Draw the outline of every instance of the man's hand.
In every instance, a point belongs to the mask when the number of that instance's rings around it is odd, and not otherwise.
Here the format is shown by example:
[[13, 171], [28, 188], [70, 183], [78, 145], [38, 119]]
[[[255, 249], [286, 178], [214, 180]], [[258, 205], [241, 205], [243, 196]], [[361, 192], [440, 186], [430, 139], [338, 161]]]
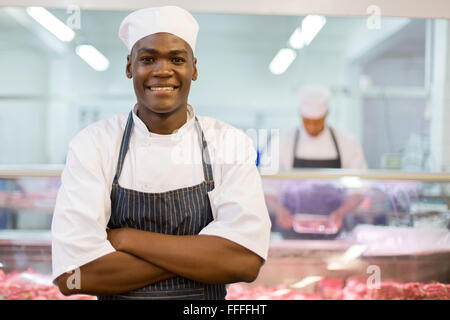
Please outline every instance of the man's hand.
[[329, 222], [330, 220], [331, 225], [337, 227], [338, 230], [341, 229], [343, 222], [343, 218], [342, 214], [338, 211], [334, 211], [330, 214], [329, 218]]
[[286, 208], [283, 206], [281, 206], [277, 212], [276, 215], [276, 223], [281, 227], [285, 229], [291, 229], [293, 224], [293, 219], [290, 210]]

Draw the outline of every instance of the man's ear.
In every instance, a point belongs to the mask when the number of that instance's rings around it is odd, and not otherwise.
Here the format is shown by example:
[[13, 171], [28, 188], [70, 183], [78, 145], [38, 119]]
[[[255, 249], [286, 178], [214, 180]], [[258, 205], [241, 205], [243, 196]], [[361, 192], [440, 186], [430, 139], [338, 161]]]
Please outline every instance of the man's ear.
[[127, 56], [126, 73], [127, 78], [131, 79], [132, 78], [131, 65], [131, 54]]
[[193, 81], [197, 80], [198, 76], [198, 71], [196, 66], [197, 60], [197, 58], [194, 58], [193, 60], [193, 64], [194, 70], [192, 78]]

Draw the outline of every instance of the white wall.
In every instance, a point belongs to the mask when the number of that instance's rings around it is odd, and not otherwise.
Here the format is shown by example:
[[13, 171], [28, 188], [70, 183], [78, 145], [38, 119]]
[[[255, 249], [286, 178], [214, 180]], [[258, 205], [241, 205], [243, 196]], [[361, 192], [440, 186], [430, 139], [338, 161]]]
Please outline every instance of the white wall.
[[14, 163], [18, 164], [29, 163], [38, 163], [46, 161], [45, 142], [44, 133], [46, 129], [46, 104], [45, 96], [48, 84], [47, 71], [47, 60], [40, 52], [29, 48], [18, 48], [11, 50], [3, 48], [0, 55], [0, 69], [2, 73], [0, 80], [0, 163]]
[[437, 170], [450, 171], [450, 128], [448, 124], [450, 123], [450, 39], [449, 23], [445, 20], [439, 20], [434, 23], [433, 65], [431, 95], [429, 110], [431, 118], [431, 126], [430, 130], [431, 142], [431, 147], [432, 153], [437, 160]]

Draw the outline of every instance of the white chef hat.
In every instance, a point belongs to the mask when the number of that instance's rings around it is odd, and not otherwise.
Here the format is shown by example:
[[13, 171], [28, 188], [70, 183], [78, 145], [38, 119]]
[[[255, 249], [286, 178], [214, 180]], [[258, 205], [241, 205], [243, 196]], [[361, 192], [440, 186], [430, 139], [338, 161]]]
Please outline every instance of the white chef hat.
[[119, 37], [125, 44], [130, 51], [136, 42], [145, 37], [155, 33], [163, 32], [170, 33], [186, 41], [190, 46], [193, 52], [195, 52], [195, 47], [199, 26], [194, 17], [186, 10], [176, 6], [165, 6], [161, 7], [145, 8], [130, 13], [122, 22], [119, 29]]
[[301, 88], [298, 93], [298, 99], [300, 111], [301, 115], [306, 118], [315, 119], [323, 117], [327, 113], [331, 94], [330, 90], [326, 86], [320, 85], [309, 85]]

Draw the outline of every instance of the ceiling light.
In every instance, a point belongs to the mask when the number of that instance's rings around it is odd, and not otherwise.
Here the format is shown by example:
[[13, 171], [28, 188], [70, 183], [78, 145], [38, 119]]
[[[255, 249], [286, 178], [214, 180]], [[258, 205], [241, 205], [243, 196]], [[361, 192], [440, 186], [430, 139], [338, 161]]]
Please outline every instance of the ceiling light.
[[290, 36], [289, 41], [290, 46], [295, 49], [302, 49], [305, 44], [305, 43], [300, 27], [296, 28], [292, 35]]
[[302, 36], [306, 45], [309, 45], [321, 29], [322, 29], [326, 22], [326, 18], [324, 16], [316, 15], [308, 15], [303, 19], [302, 24], [301, 30]]
[[341, 256], [337, 257], [333, 257], [328, 261], [327, 270], [347, 270], [352, 267], [356, 267], [358, 263], [357, 260], [364, 253], [367, 248], [367, 245], [353, 245], [347, 249]]
[[342, 257], [343, 262], [348, 263], [356, 259], [362, 255], [367, 248], [367, 246], [363, 245], [353, 245], [348, 249], [346, 251]]
[[296, 53], [294, 50], [287, 48], [283, 48], [282, 50], [281, 48], [271, 62], [269, 66], [270, 71], [274, 74], [279, 75], [285, 72], [291, 63], [293, 62], [296, 57]]
[[91, 45], [80, 45], [76, 47], [76, 52], [78, 56], [79, 56], [94, 69], [97, 71], [102, 71], [106, 70], [109, 66], [109, 60], [100, 52], [93, 46]]
[[67, 42], [72, 41], [75, 35], [75, 32], [51, 13], [42, 7], [29, 7], [25, 10], [29, 15], [44, 27], [50, 32], [62, 41]]
[[345, 176], [340, 178], [340, 182], [344, 187], [349, 188], [361, 188], [363, 185], [362, 180], [358, 177]]
[[273, 298], [274, 297], [281, 296], [287, 294], [288, 294], [292, 291], [289, 289], [280, 289], [272, 293]]
[[324, 277], [320, 276], [309, 276], [294, 284], [290, 285], [290, 287], [295, 288], [301, 288], [305, 287], [322, 279]]

